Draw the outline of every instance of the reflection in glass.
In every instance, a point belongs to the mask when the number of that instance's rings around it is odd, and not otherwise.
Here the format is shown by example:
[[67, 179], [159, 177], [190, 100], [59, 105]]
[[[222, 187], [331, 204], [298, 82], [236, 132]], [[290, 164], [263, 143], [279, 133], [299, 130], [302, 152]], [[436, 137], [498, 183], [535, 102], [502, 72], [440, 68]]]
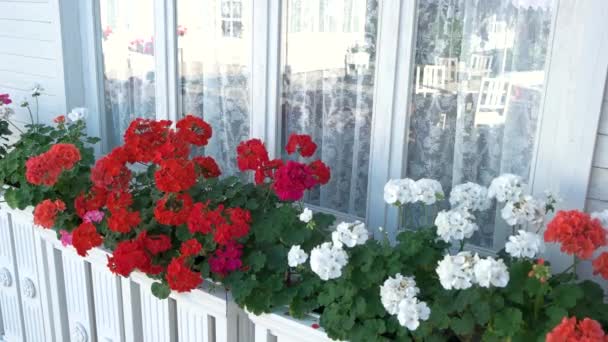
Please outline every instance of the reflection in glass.
[[[440, 180], [447, 195], [452, 186], [469, 181], [487, 186], [493, 178], [502, 173], [515, 173], [528, 180], [530, 171], [542, 92], [545, 77], [544, 70], [552, 16], [551, 0], [419, 0], [418, 5], [418, 25], [415, 58], [413, 107], [410, 116], [407, 177], [416, 179], [424, 177]], [[491, 210], [477, 217], [481, 230], [474, 238], [476, 244], [492, 248], [495, 211]], [[409, 215], [414, 222], [416, 215]], [[410, 226], [418, 223], [409, 221]]]
[[132, 120], [137, 117], [155, 118], [155, 74], [153, 6], [152, 2], [147, 0], [133, 0], [129, 1], [111, 0], [100, 0], [100, 8], [102, 32], [102, 49], [103, 53], [106, 123], [107, 127], [109, 148], [122, 144], [122, 135]]
[[319, 146], [315, 157], [321, 159], [333, 170], [330, 183], [308, 194], [305, 202], [361, 217], [365, 217], [373, 97], [377, 23], [377, 0], [290, 0], [284, 2], [283, 15], [284, 24], [283, 41], [283, 75], [281, 101], [283, 144], [291, 133], [310, 134]]
[[[205, 154], [215, 157], [224, 175], [236, 174], [236, 147], [240, 141], [245, 140], [249, 137], [250, 106], [249, 89], [251, 50], [251, 7], [246, 6], [249, 2], [217, 0], [178, 0], [178, 32], [182, 32], [178, 37], [178, 63], [181, 88], [179, 100], [182, 114], [192, 114], [201, 117], [213, 126], [213, 137], [205, 148]], [[226, 31], [226, 23], [230, 24], [230, 30]]]

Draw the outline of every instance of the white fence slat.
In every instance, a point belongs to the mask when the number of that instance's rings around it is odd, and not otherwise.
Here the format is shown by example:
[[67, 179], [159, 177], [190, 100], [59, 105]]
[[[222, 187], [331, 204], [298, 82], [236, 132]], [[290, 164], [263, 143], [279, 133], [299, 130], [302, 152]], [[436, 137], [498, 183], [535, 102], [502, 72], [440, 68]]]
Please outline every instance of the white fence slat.
[[[61, 251], [55, 248], [55, 246], [48, 237], [45, 247], [46, 249], [46, 263], [49, 271], [48, 273], [49, 295], [51, 303], [51, 312], [53, 319], [55, 341], [67, 341], [69, 338], [69, 330], [66, 301], [64, 276]], [[43, 231], [40, 235], [44, 235]]]
[[143, 342], [176, 342], [174, 322], [175, 316], [171, 314], [174, 313], [174, 304], [170, 299], [160, 300], [153, 296], [149, 288], [150, 285], [146, 283], [140, 283], [140, 293], [142, 317]]
[[41, 251], [36, 247], [36, 238], [34, 232], [34, 226], [30, 215], [24, 212], [16, 211], [10, 212], [11, 224], [13, 232], [13, 240], [19, 277], [20, 294], [25, 332], [25, 339], [28, 341], [45, 341], [47, 336], [52, 336], [51, 323], [52, 318], [47, 314], [45, 318], [45, 310], [43, 304], [47, 300], [45, 288], [46, 270], [44, 267], [37, 268]]
[[86, 337], [85, 341], [88, 340], [93, 340], [96, 335], [93, 315], [90, 270], [88, 267], [87, 262], [72, 250], [63, 249], [63, 262], [66, 297], [67, 311], [69, 323], [69, 333], [72, 340], [78, 340], [79, 338]]
[[97, 257], [97, 262], [91, 262], [91, 269], [95, 315], [95, 319], [98, 341], [116, 342], [125, 341], [123, 326], [124, 319], [120, 278], [110, 272], [103, 261], [107, 255], [99, 250], [93, 250], [89, 252], [92, 258]]
[[8, 341], [19, 341], [24, 339], [24, 330], [19, 296], [17, 271], [15, 260], [14, 250], [12, 243], [10, 221], [7, 213], [4, 207], [0, 209], [0, 307], [4, 339]]

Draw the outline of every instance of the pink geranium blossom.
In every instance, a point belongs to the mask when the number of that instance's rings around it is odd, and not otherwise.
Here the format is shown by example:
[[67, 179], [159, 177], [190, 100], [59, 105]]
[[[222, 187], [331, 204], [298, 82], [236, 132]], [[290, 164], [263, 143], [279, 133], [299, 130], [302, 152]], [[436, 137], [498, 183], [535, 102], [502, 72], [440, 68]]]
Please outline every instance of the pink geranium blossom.
[[85, 213], [85, 214], [82, 221], [87, 222], [97, 223], [101, 222], [104, 216], [104, 212], [97, 210], [93, 210]]
[[72, 245], [72, 234], [68, 232], [65, 230], [61, 230], [59, 231], [61, 238], [60, 236], [60, 240], [63, 246], [66, 247], [70, 245]]

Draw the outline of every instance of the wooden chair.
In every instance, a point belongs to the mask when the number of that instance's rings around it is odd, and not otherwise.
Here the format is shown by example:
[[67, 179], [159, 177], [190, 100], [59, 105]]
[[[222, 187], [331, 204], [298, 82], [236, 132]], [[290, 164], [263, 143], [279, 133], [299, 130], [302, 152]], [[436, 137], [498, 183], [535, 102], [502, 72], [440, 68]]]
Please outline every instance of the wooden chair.
[[493, 60], [493, 56], [489, 56], [480, 54], [472, 54], [471, 56], [470, 65], [468, 69], [468, 75], [469, 79], [476, 77], [480, 77], [482, 78], [487, 77], [491, 74]]
[[483, 78], [481, 82], [477, 103], [475, 117], [475, 126], [484, 125], [496, 125], [503, 124], [505, 121], [509, 105], [511, 93], [511, 85], [510, 80], [503, 78]]
[[435, 57], [435, 65], [441, 66], [445, 66], [446, 67], [447, 75], [447, 82], [452, 82], [457, 81], [458, 65], [459, 61], [458, 58], [446, 57]]
[[415, 94], [422, 94], [425, 96], [428, 94], [434, 94], [446, 89], [447, 77], [447, 70], [445, 66], [441, 65], [425, 65], [423, 70], [420, 66], [417, 66], [416, 73], [416, 81]]

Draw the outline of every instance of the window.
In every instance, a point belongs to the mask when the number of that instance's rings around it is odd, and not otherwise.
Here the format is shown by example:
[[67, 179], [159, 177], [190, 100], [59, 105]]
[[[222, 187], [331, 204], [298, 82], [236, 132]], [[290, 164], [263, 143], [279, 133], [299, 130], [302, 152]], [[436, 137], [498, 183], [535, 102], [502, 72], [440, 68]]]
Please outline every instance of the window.
[[[358, 217], [365, 217], [370, 145], [370, 134], [372, 115], [374, 87], [374, 62], [377, 18], [376, 1], [304, 1], [292, 0], [287, 2], [283, 12], [288, 28], [283, 34], [282, 48], [283, 52], [281, 106], [283, 145], [290, 134], [310, 134], [318, 146], [315, 157], [323, 160], [332, 169], [332, 177], [328, 184], [307, 194], [305, 202]], [[341, 19], [363, 15], [367, 19], [358, 21], [359, 27], [344, 25], [334, 26], [335, 30], [317, 31], [318, 23], [335, 22], [336, 17]], [[319, 12], [316, 21], [306, 15]], [[299, 11], [306, 4], [308, 11]], [[316, 9], [310, 8], [313, 3], [317, 5]], [[323, 7], [332, 2], [332, 7]]]
[[221, 7], [221, 27], [224, 38], [225, 37], [242, 38], [243, 29], [242, 16], [243, 4], [241, 0], [222, 0]]
[[[552, 12], [549, 0], [532, 6], [525, 1], [486, 1], [482, 0], [450, 1], [420, 0], [418, 4], [418, 27], [415, 48], [414, 91], [410, 116], [407, 169], [407, 176], [416, 179], [425, 177], [440, 180], [447, 195], [452, 186], [470, 181], [487, 186], [493, 178], [502, 173], [513, 173], [529, 179], [533, 156], [545, 75], [544, 71], [551, 28]], [[494, 209], [476, 216], [481, 230], [474, 236], [475, 244], [486, 247], [494, 247], [494, 223], [502, 222]], [[416, 220], [416, 208], [411, 208], [410, 220]]]
[[156, 84], [155, 80], [154, 17], [153, 5], [151, 1], [145, 0], [122, 1], [114, 0], [100, 0], [100, 10], [102, 34], [103, 72], [106, 118], [108, 146], [112, 147], [121, 144], [123, 133], [134, 118], [139, 117], [155, 118], [155, 98]]
[[[383, 186], [390, 177], [437, 178], [448, 195], [453, 186], [469, 181], [487, 185], [497, 175], [510, 171], [532, 181], [531, 169], [535, 159], [547, 60], [554, 15], [553, 1], [507, 0], [451, 0], [387, 1], [380, 6], [378, 0], [296, 0], [268, 1], [206, 0], [100, 0], [105, 106], [109, 147], [120, 143], [122, 133], [134, 117], [178, 119], [186, 113], [202, 117], [213, 126], [213, 137], [202, 153], [215, 157], [225, 175], [237, 174], [235, 150], [239, 142], [252, 137], [264, 139], [272, 155], [288, 158], [282, 149], [291, 133], [310, 134], [318, 145], [316, 156], [332, 168], [330, 184], [306, 194], [306, 204], [348, 217], [366, 219], [373, 230], [381, 225], [394, 232], [398, 214], [382, 201]], [[495, 208], [478, 216], [481, 229], [473, 242], [480, 247], [496, 248], [504, 229], [494, 229], [497, 213]], [[412, 205], [406, 218], [409, 227], [423, 225], [421, 208]], [[433, 210], [440, 211], [447, 201]]]
[[[224, 174], [235, 174], [237, 170], [236, 165], [236, 148], [238, 143], [250, 137], [250, 67], [251, 55], [250, 20], [241, 20], [251, 17], [251, 7], [241, 5], [241, 1], [221, 1], [222, 13], [221, 18], [214, 9], [220, 2], [208, 0], [177, 0], [177, 15], [179, 31], [178, 40], [179, 100], [181, 114], [191, 114], [202, 117], [213, 126], [213, 137], [205, 148], [205, 153], [215, 158]], [[242, 39], [232, 39], [220, 30], [219, 22], [225, 22], [224, 7], [230, 7], [232, 15], [238, 13], [239, 23], [239, 35]]]

